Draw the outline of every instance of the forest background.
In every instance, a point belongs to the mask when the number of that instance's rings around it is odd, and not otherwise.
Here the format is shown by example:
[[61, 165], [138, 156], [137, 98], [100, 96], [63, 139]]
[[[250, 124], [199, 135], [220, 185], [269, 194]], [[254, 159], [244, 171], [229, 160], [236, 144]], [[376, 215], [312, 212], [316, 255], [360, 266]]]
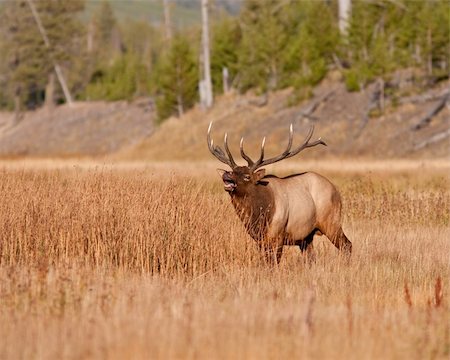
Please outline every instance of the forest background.
[[[121, 1], [41, 0], [34, 2], [48, 36], [50, 47], [46, 47], [26, 0], [13, 1], [0, 1], [0, 108], [17, 111], [64, 103], [65, 99], [56, 78], [52, 63], [58, 62], [68, 82], [68, 86], [75, 99], [82, 101], [101, 100], [114, 101], [150, 97], [155, 100], [159, 121], [184, 112], [199, 101], [199, 82], [202, 76], [200, 1], [170, 1], [171, 22], [169, 30], [164, 20], [163, 1], [132, 1], [125, 10]], [[229, 86], [241, 93], [251, 90], [260, 94], [289, 87], [295, 89], [291, 102], [297, 102], [310, 97], [312, 88], [322, 80], [330, 70], [339, 69], [348, 90], [357, 92], [379, 78], [388, 83], [397, 69], [415, 68], [414, 84], [423, 89], [449, 78], [449, 6], [447, 1], [429, 1], [381, 0], [352, 2], [352, 13], [345, 33], [339, 32], [338, 1], [255, 0], [235, 1], [210, 1], [211, 72], [214, 95], [224, 92], [223, 71], [227, 69]], [[393, 93], [399, 89], [393, 87], [385, 91]]]

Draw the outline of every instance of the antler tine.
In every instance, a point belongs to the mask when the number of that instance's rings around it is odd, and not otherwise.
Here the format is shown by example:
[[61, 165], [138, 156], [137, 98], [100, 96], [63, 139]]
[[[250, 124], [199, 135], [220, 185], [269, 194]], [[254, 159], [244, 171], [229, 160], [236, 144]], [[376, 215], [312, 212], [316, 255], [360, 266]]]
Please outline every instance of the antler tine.
[[295, 155], [301, 151], [306, 148], [312, 147], [321, 144], [327, 146], [327, 145], [320, 137], [315, 141], [313, 143], [309, 143], [309, 141], [311, 138], [313, 134], [314, 130], [314, 126], [313, 124], [310, 128], [309, 132], [304, 141], [302, 145], [301, 145], [291, 153], [288, 157], [294, 156]]
[[293, 140], [293, 125], [292, 123], [290, 124], [289, 137], [288, 144], [286, 149], [284, 153], [282, 154], [288, 154], [290, 151], [292, 146]]
[[250, 167], [253, 166], [254, 163], [252, 159], [246, 154], [245, 154], [243, 146], [244, 142], [244, 138], [242, 136], [240, 143], [240, 153], [243, 158], [248, 162], [248, 166]]
[[315, 146], [321, 144], [326, 146], [326, 143], [320, 138], [312, 143], [309, 143], [314, 131], [314, 126], [312, 125], [305, 139], [301, 145], [295, 149], [291, 151], [293, 140], [293, 126], [291, 123], [290, 128], [288, 145], [285, 151], [281, 154], [275, 157], [263, 161], [263, 153], [259, 160], [254, 166], [253, 170], [256, 170], [256, 168], [277, 162], [284, 159], [294, 156], [306, 148]]
[[309, 141], [311, 138], [313, 134], [314, 130], [314, 125], [311, 125], [311, 126], [308, 133], [303, 142], [302, 145], [301, 145], [294, 150], [295, 151], [302, 149], [308, 145]]
[[257, 169], [259, 167], [263, 160], [264, 156], [264, 150], [266, 138], [265, 136], [262, 141], [261, 146], [260, 156], [258, 160], [253, 164], [252, 169], [253, 171]]
[[214, 156], [220, 161], [226, 164], [232, 168], [233, 170], [236, 165], [235, 163], [228, 158], [227, 157], [223, 151], [219, 146], [215, 146], [214, 143], [213, 139], [211, 139], [212, 120], [209, 125], [207, 135], [207, 139], [208, 147], [213, 156]]
[[253, 167], [253, 171], [260, 167], [270, 163], [276, 162], [281, 160], [288, 156], [289, 153], [292, 146], [293, 140], [293, 126], [291, 122], [290, 128], [288, 144], [286, 150], [281, 154], [273, 158], [266, 160], [264, 160], [264, 147], [266, 138], [264, 137], [261, 148], [261, 153], [260, 157]]
[[231, 166], [233, 169], [238, 166], [237, 165], [234, 160], [232, 156], [231, 151], [229, 149], [227, 141], [228, 135], [229, 134], [225, 133], [224, 138], [224, 147], [227, 154], [230, 162], [232, 166]]

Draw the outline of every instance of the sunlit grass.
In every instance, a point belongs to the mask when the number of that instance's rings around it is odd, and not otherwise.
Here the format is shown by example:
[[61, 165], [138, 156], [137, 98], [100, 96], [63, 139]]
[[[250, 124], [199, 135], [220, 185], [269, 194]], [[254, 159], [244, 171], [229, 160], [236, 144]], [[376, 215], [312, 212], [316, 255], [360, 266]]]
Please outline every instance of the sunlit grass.
[[328, 241], [320, 236], [315, 241], [316, 261], [308, 265], [296, 248], [286, 248], [280, 265], [272, 268], [263, 261], [253, 241], [246, 235], [212, 166], [193, 172], [196, 164], [172, 167], [168, 164], [145, 166], [64, 166], [24, 167], [17, 164], [0, 168], [0, 358], [174, 358], [445, 358], [450, 355], [449, 274], [449, 184], [447, 175], [438, 169], [420, 172], [410, 169], [394, 172], [389, 166], [375, 171], [320, 169], [339, 186], [344, 202], [344, 229], [355, 246], [351, 264], [346, 264]]

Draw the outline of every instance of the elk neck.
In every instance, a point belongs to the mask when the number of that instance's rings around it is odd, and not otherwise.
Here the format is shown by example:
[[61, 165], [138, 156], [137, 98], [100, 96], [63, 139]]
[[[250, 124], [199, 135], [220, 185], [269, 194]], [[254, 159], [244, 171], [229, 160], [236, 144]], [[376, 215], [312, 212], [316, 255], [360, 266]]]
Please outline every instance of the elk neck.
[[250, 235], [255, 238], [265, 234], [267, 226], [271, 223], [275, 210], [274, 194], [267, 183], [247, 187], [249, 188], [244, 192], [234, 192], [230, 194], [231, 196], [232, 203], [238, 215], [245, 225]]

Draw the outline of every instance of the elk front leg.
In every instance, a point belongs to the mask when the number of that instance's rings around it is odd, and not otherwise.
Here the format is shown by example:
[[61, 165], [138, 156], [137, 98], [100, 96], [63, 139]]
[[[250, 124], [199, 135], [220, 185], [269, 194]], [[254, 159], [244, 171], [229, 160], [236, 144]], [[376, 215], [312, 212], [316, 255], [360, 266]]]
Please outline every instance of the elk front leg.
[[306, 256], [308, 263], [311, 263], [315, 261], [315, 256], [313, 250], [313, 239], [318, 229], [314, 229], [305, 239], [297, 241], [296, 240], [295, 244], [298, 245], [302, 253], [306, 252]]

